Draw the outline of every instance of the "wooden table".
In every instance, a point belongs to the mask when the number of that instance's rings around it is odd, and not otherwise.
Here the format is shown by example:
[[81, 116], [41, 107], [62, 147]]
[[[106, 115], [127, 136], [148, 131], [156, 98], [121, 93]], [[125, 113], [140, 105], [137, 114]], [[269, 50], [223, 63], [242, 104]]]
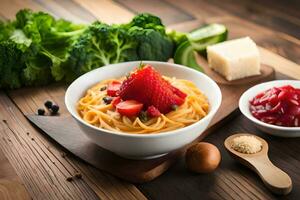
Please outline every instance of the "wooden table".
[[[29, 123], [23, 115], [35, 112], [47, 98], [62, 103], [65, 86], [54, 86], [39, 88], [33, 88], [11, 91], [0, 91], [0, 199], [137, 199], [256, 199], [274, 199], [279, 198], [269, 192], [254, 173], [233, 161], [226, 153], [222, 144], [225, 138], [233, 133], [246, 131], [256, 133], [266, 139], [270, 144], [270, 157], [276, 165], [285, 170], [292, 178], [295, 187], [290, 195], [282, 198], [295, 199], [300, 196], [300, 139], [284, 139], [267, 136], [256, 129], [237, 111], [222, 124], [222, 128], [215, 131], [205, 140], [213, 143], [219, 147], [222, 152], [223, 159], [220, 167], [214, 173], [199, 175], [190, 173], [185, 169], [184, 162], [181, 160], [159, 178], [146, 184], [134, 185], [118, 179], [106, 173], [100, 171], [77, 159]], [[12, 19], [18, 10], [25, 7], [49, 12], [57, 17], [63, 17], [75, 22], [88, 23], [97, 19], [110, 23], [128, 22], [136, 12], [150, 12], [159, 15], [169, 28], [186, 31], [208, 22], [217, 22], [224, 23], [229, 29], [231, 38], [249, 35], [261, 46], [261, 53], [273, 58], [261, 61], [274, 67], [277, 71], [296, 79], [300, 79], [300, 66], [295, 63], [300, 63], [300, 4], [298, 0], [278, 1], [266, 0], [262, 1], [256, 0], [225, 0], [221, 1], [213, 0], [196, 1], [192, 0], [162, 0], [155, 0], [151, 1], [143, 0], [83, 0], [0, 0], [0, 19]], [[83, 177], [70, 182], [66, 180], [79, 171]], [[63, 108], [62, 115], [67, 112]]]

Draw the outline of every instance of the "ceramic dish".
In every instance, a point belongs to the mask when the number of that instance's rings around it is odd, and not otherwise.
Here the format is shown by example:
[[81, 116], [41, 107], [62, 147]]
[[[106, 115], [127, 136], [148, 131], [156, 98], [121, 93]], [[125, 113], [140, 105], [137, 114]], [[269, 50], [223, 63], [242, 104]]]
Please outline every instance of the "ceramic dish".
[[249, 109], [249, 101], [259, 93], [264, 91], [273, 87], [278, 87], [286, 85], [290, 85], [296, 88], [300, 88], [300, 81], [294, 80], [277, 80], [273, 81], [267, 82], [260, 84], [259, 84], [249, 89], [245, 92], [244, 92], [239, 101], [239, 108], [243, 115], [247, 117], [250, 120], [261, 130], [271, 135], [282, 137], [300, 137], [300, 127], [286, 127], [273, 125], [265, 123], [255, 118], [251, 113]]
[[68, 110], [78, 123], [84, 132], [93, 142], [106, 149], [124, 157], [136, 159], [147, 159], [157, 157], [178, 149], [191, 142], [201, 135], [205, 131], [220, 105], [222, 97], [221, 92], [218, 86], [214, 81], [204, 74], [189, 68], [175, 64], [162, 62], [147, 61], [143, 63], [149, 63], [163, 75], [190, 80], [206, 95], [210, 104], [210, 109], [208, 115], [203, 118], [199, 121], [186, 127], [172, 131], [153, 134], [130, 134], [111, 131], [102, 129], [91, 125], [87, 123], [81, 118], [77, 112], [76, 107], [77, 102], [85, 93], [88, 88], [102, 80], [112, 78], [120, 77], [136, 68], [140, 62], [128, 62], [110, 65], [96, 69], [81, 76], [72, 83], [67, 90], [65, 96], [65, 103]]

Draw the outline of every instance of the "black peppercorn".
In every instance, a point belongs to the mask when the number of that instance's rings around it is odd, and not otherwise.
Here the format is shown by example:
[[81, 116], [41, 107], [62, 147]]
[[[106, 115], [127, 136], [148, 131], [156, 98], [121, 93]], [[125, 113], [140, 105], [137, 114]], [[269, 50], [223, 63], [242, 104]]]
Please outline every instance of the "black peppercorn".
[[100, 87], [100, 91], [103, 91], [107, 89], [107, 87], [105, 86], [101, 88]]
[[52, 101], [47, 100], [44, 104], [46, 108], [50, 109], [51, 108], [53, 104]]
[[171, 106], [171, 108], [174, 112], [175, 111], [178, 109], [178, 105], [175, 104]]
[[53, 114], [57, 114], [59, 110], [59, 106], [54, 104], [54, 105], [51, 106], [51, 113]]
[[103, 100], [105, 104], [110, 104], [112, 102], [113, 98], [111, 97], [104, 97]]
[[45, 110], [41, 108], [40, 109], [39, 108], [37, 112], [38, 114], [39, 115], [44, 115], [45, 114]]

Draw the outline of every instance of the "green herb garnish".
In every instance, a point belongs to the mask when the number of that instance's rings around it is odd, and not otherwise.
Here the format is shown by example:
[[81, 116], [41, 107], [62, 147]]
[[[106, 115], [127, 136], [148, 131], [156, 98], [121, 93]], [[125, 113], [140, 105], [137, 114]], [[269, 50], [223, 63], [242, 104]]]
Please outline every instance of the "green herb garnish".
[[141, 111], [139, 115], [139, 119], [143, 122], [149, 121], [148, 120], [148, 115], [146, 111]]
[[174, 111], [178, 110], [178, 105], [175, 104], [171, 106], [171, 109]]

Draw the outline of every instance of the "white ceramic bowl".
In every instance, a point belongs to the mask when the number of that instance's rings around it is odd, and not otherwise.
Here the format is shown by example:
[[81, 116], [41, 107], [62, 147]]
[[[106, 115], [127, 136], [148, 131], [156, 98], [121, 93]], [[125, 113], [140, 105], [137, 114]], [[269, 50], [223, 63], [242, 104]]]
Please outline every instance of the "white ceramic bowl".
[[250, 120], [261, 130], [267, 133], [275, 136], [284, 137], [300, 137], [300, 127], [286, 127], [273, 125], [265, 123], [255, 118], [251, 113], [249, 109], [250, 103], [249, 105], [249, 101], [257, 95], [257, 94], [273, 87], [277, 87], [286, 85], [290, 85], [296, 88], [300, 88], [300, 81], [296, 80], [277, 80], [268, 82], [256, 85], [244, 92], [239, 101], [239, 108], [240, 110], [243, 114], [245, 116]]
[[209, 114], [199, 121], [189, 126], [177, 130], [155, 134], [133, 134], [121, 133], [107, 130], [93, 126], [87, 123], [81, 118], [77, 112], [76, 107], [77, 102], [85, 93], [88, 88], [102, 80], [112, 78], [118, 78], [135, 69], [139, 64], [139, 62], [128, 62], [110, 65], [96, 69], [81, 76], [72, 83], [67, 90], [65, 96], [65, 103], [68, 110], [78, 123], [84, 132], [92, 141], [100, 146], [121, 156], [134, 159], [145, 159], [154, 158], [180, 148], [196, 139], [199, 135], [200, 136], [207, 127], [220, 106], [222, 97], [221, 92], [218, 86], [214, 81], [204, 74], [183, 66], [175, 64], [163, 62], [146, 61], [143, 63], [149, 63], [163, 75], [190, 80], [195, 83], [200, 90], [207, 96], [210, 104], [210, 109]]

